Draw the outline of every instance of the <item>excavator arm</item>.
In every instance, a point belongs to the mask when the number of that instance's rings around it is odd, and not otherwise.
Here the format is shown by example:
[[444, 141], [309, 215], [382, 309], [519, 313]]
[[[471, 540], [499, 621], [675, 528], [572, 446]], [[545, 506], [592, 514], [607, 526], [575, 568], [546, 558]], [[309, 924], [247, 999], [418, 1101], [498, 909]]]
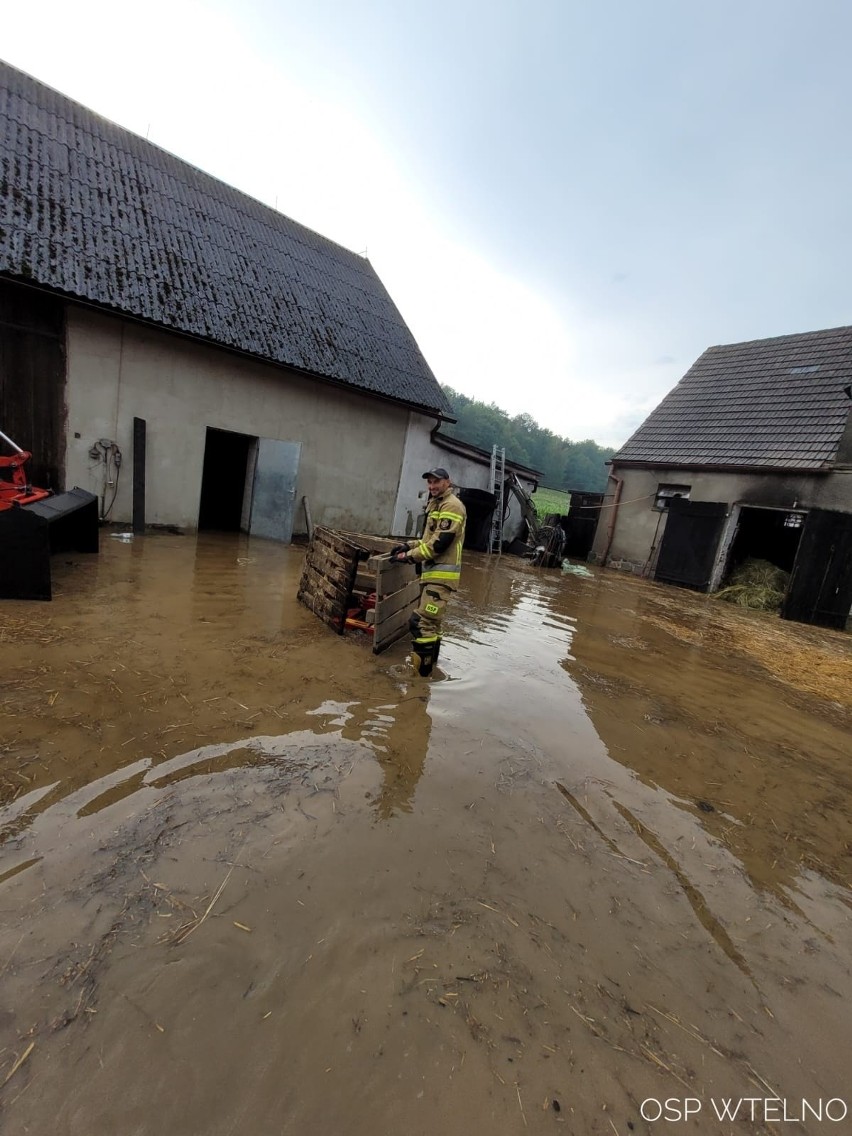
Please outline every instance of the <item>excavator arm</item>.
[[507, 478], [507, 486], [519, 502], [522, 515], [527, 524], [529, 535], [529, 543], [536, 544], [539, 536], [540, 527], [535, 507], [530, 496], [526, 492], [514, 472], [510, 471]]

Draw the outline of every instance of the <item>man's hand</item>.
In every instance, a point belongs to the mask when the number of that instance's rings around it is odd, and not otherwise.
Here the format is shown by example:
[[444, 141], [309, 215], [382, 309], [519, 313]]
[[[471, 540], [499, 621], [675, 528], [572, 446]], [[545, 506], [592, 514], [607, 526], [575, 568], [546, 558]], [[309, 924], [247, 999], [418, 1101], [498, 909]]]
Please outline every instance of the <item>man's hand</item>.
[[398, 544], [391, 549], [390, 556], [393, 559], [399, 559], [403, 556], [407, 556], [409, 551], [408, 545], [404, 544]]

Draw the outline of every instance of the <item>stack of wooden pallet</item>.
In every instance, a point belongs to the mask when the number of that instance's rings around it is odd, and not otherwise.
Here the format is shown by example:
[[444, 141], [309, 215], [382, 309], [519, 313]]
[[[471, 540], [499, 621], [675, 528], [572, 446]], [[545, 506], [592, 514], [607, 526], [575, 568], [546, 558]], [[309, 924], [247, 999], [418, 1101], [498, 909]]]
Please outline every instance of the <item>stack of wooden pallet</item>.
[[[390, 560], [388, 554], [398, 539], [316, 527], [309, 545], [297, 595], [299, 600], [340, 635], [348, 629], [371, 635], [373, 653], [379, 653], [408, 632], [408, 619], [419, 602], [419, 585], [414, 566]], [[353, 618], [356, 610], [371, 618]]]

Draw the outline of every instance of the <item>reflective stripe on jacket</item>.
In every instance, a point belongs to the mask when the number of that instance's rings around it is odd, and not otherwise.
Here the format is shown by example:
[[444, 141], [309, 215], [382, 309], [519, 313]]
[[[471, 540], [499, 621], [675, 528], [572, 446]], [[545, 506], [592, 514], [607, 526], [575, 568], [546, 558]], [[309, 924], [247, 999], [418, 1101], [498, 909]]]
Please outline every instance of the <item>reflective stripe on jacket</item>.
[[[442, 496], [429, 499], [426, 509], [426, 521], [423, 538], [409, 544], [409, 555], [414, 562], [422, 563], [421, 582], [439, 583], [454, 589], [459, 585], [466, 516], [466, 508], [450, 488]], [[447, 543], [447, 536], [453, 538]]]

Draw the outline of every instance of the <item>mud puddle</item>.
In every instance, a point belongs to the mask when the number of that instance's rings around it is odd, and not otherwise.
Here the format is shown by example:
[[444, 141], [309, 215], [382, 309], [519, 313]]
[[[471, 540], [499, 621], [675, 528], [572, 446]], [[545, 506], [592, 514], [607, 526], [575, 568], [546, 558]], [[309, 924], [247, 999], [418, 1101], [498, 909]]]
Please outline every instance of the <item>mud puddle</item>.
[[[294, 601], [303, 552], [243, 538], [207, 535], [104, 542], [99, 559], [57, 564], [52, 604], [3, 604], [0, 641], [14, 664], [2, 687], [0, 748], [0, 1124], [7, 1133], [110, 1134], [544, 1132], [775, 1131], [773, 1106], [740, 1105], [736, 1121], [718, 1120], [722, 1100], [782, 1100], [790, 1123], [809, 1102], [805, 1131], [848, 1131], [850, 1026], [850, 639], [741, 613], [700, 597], [602, 572], [587, 580], [537, 570], [513, 558], [466, 557], [464, 589], [450, 613], [439, 675], [430, 684], [411, 678], [402, 644], [375, 658], [362, 638], [337, 637]], [[655, 1102], [693, 1100], [689, 1120], [654, 1121]]]

